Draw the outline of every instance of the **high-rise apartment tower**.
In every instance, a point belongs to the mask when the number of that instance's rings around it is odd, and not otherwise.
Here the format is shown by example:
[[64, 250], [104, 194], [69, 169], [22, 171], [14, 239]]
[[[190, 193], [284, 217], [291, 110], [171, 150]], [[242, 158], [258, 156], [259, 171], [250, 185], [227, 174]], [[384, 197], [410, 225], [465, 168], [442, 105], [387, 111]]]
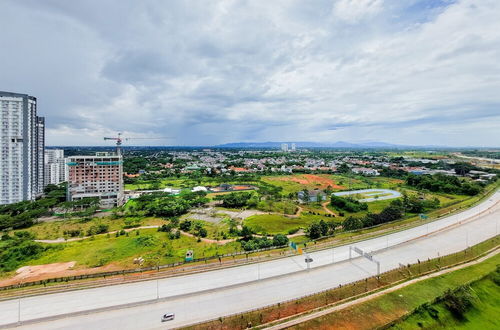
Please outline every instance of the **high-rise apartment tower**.
[[39, 195], [43, 193], [44, 177], [43, 163], [44, 151], [44, 117], [37, 117], [37, 101], [35, 97], [23, 94], [0, 91], [0, 204], [8, 204], [26, 200], [33, 200]]

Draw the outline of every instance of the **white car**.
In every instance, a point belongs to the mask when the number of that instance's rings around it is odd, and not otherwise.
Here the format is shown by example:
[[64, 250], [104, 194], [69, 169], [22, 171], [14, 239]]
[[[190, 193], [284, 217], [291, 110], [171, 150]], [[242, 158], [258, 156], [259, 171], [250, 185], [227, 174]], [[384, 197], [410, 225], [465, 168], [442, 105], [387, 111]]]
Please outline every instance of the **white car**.
[[175, 314], [173, 313], [167, 313], [162, 316], [161, 321], [164, 322], [174, 320], [175, 316]]

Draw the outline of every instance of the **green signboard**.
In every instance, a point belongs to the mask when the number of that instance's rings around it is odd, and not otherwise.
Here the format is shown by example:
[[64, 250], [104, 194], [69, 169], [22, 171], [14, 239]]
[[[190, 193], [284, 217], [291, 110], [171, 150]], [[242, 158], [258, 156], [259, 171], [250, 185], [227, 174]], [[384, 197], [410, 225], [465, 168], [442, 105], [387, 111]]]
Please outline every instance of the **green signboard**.
[[194, 255], [193, 250], [188, 250], [186, 253], [185, 260], [186, 262], [193, 261], [194, 257]]

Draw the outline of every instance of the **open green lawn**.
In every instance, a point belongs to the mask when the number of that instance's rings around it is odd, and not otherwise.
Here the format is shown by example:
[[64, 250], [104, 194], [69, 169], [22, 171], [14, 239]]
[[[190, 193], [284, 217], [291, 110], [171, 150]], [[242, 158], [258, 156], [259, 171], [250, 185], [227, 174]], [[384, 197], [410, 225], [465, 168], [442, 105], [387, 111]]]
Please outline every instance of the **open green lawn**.
[[[392, 200], [379, 200], [381, 201], [376, 201], [368, 203], [368, 209], [367, 211], [363, 211], [351, 213], [350, 212], [340, 211], [336, 209], [329, 204], [328, 205], [327, 207], [331, 210], [337, 215], [336, 219], [339, 221], [343, 221], [346, 218], [350, 216], [358, 217], [362, 217], [369, 213], [379, 213], [390, 204]], [[340, 216], [339, 214], [340, 212], [344, 212], [344, 216]]]
[[318, 221], [322, 219], [331, 221], [336, 218], [327, 218], [323, 216], [315, 215], [303, 215], [297, 218], [274, 214], [265, 214], [261, 215], [255, 215], [248, 218], [243, 223], [248, 226], [256, 232], [258, 233], [277, 234], [279, 233], [286, 234], [293, 229], [305, 228], [315, 221]]
[[52, 248], [44, 252], [42, 256], [27, 263], [29, 265], [35, 265], [51, 263], [77, 261], [76, 268], [96, 267], [112, 263], [124, 267], [134, 267], [133, 258], [141, 256], [155, 265], [158, 259], [159, 264], [164, 264], [182, 261], [187, 250], [192, 249], [196, 258], [212, 256], [218, 254], [231, 253], [240, 250], [240, 244], [236, 242], [226, 244], [222, 246], [214, 244], [199, 242], [194, 238], [183, 236], [179, 239], [169, 240], [165, 232], [159, 232], [155, 229], [141, 229], [138, 236], [135, 231], [129, 233], [129, 236], [115, 237], [114, 233], [110, 235], [99, 235], [94, 238], [81, 241], [57, 244], [49, 244]]
[[[405, 313], [410, 312], [424, 303], [433, 301], [436, 297], [440, 296], [448, 289], [453, 289], [459, 286], [482, 278], [496, 269], [496, 265], [500, 263], [500, 255], [496, 255], [479, 264], [416, 283], [360, 304], [355, 305], [344, 310], [337, 312], [300, 324], [296, 329], [309, 329], [321, 327], [341, 327], [349, 325], [350, 328], [369, 328], [381, 326]], [[467, 321], [463, 322], [448, 323], [448, 314], [440, 311], [440, 318], [444, 324], [435, 323], [423, 328], [434, 329], [444, 326], [449, 328], [486, 329], [497, 329], [500, 324], [498, 313], [500, 306], [499, 295], [500, 297], [499, 287], [490, 280], [478, 281], [477, 292], [481, 302], [477, 306], [481, 311], [473, 310], [466, 314]], [[396, 325], [396, 329], [418, 329], [417, 320], [411, 318], [406, 322]], [[374, 319], [366, 316], [377, 316]], [[426, 317], [424, 321], [430, 321]]]
[[283, 179], [287, 177], [288, 176], [271, 176], [269, 177], [264, 177], [263, 176], [262, 181], [270, 184], [277, 187], [281, 187], [283, 190], [282, 189], [282, 194], [287, 195], [292, 193], [295, 194], [300, 191], [304, 189], [313, 189], [316, 187], [308, 187], [307, 185], [303, 185], [299, 183], [291, 181], [284, 181]]

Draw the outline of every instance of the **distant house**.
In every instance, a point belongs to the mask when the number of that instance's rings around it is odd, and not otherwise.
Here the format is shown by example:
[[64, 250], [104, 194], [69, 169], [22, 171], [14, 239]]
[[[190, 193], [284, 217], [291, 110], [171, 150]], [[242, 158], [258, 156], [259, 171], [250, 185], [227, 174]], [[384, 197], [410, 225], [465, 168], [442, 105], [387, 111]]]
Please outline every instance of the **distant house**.
[[180, 189], [176, 189], [168, 187], [167, 187], [163, 189], [163, 192], [175, 195], [179, 194], [181, 190]]
[[301, 202], [305, 203], [310, 202], [317, 202], [319, 197], [322, 201], [327, 199], [327, 194], [320, 190], [310, 190], [306, 192], [302, 191], [298, 191], [298, 198]]
[[197, 192], [201, 191], [206, 192], [209, 190], [206, 187], [202, 186], [198, 186], [194, 187], [190, 190], [193, 192]]
[[369, 176], [377, 176], [381, 174], [375, 169], [363, 167], [354, 167], [353, 169], [352, 167], [352, 172], [358, 174]]

